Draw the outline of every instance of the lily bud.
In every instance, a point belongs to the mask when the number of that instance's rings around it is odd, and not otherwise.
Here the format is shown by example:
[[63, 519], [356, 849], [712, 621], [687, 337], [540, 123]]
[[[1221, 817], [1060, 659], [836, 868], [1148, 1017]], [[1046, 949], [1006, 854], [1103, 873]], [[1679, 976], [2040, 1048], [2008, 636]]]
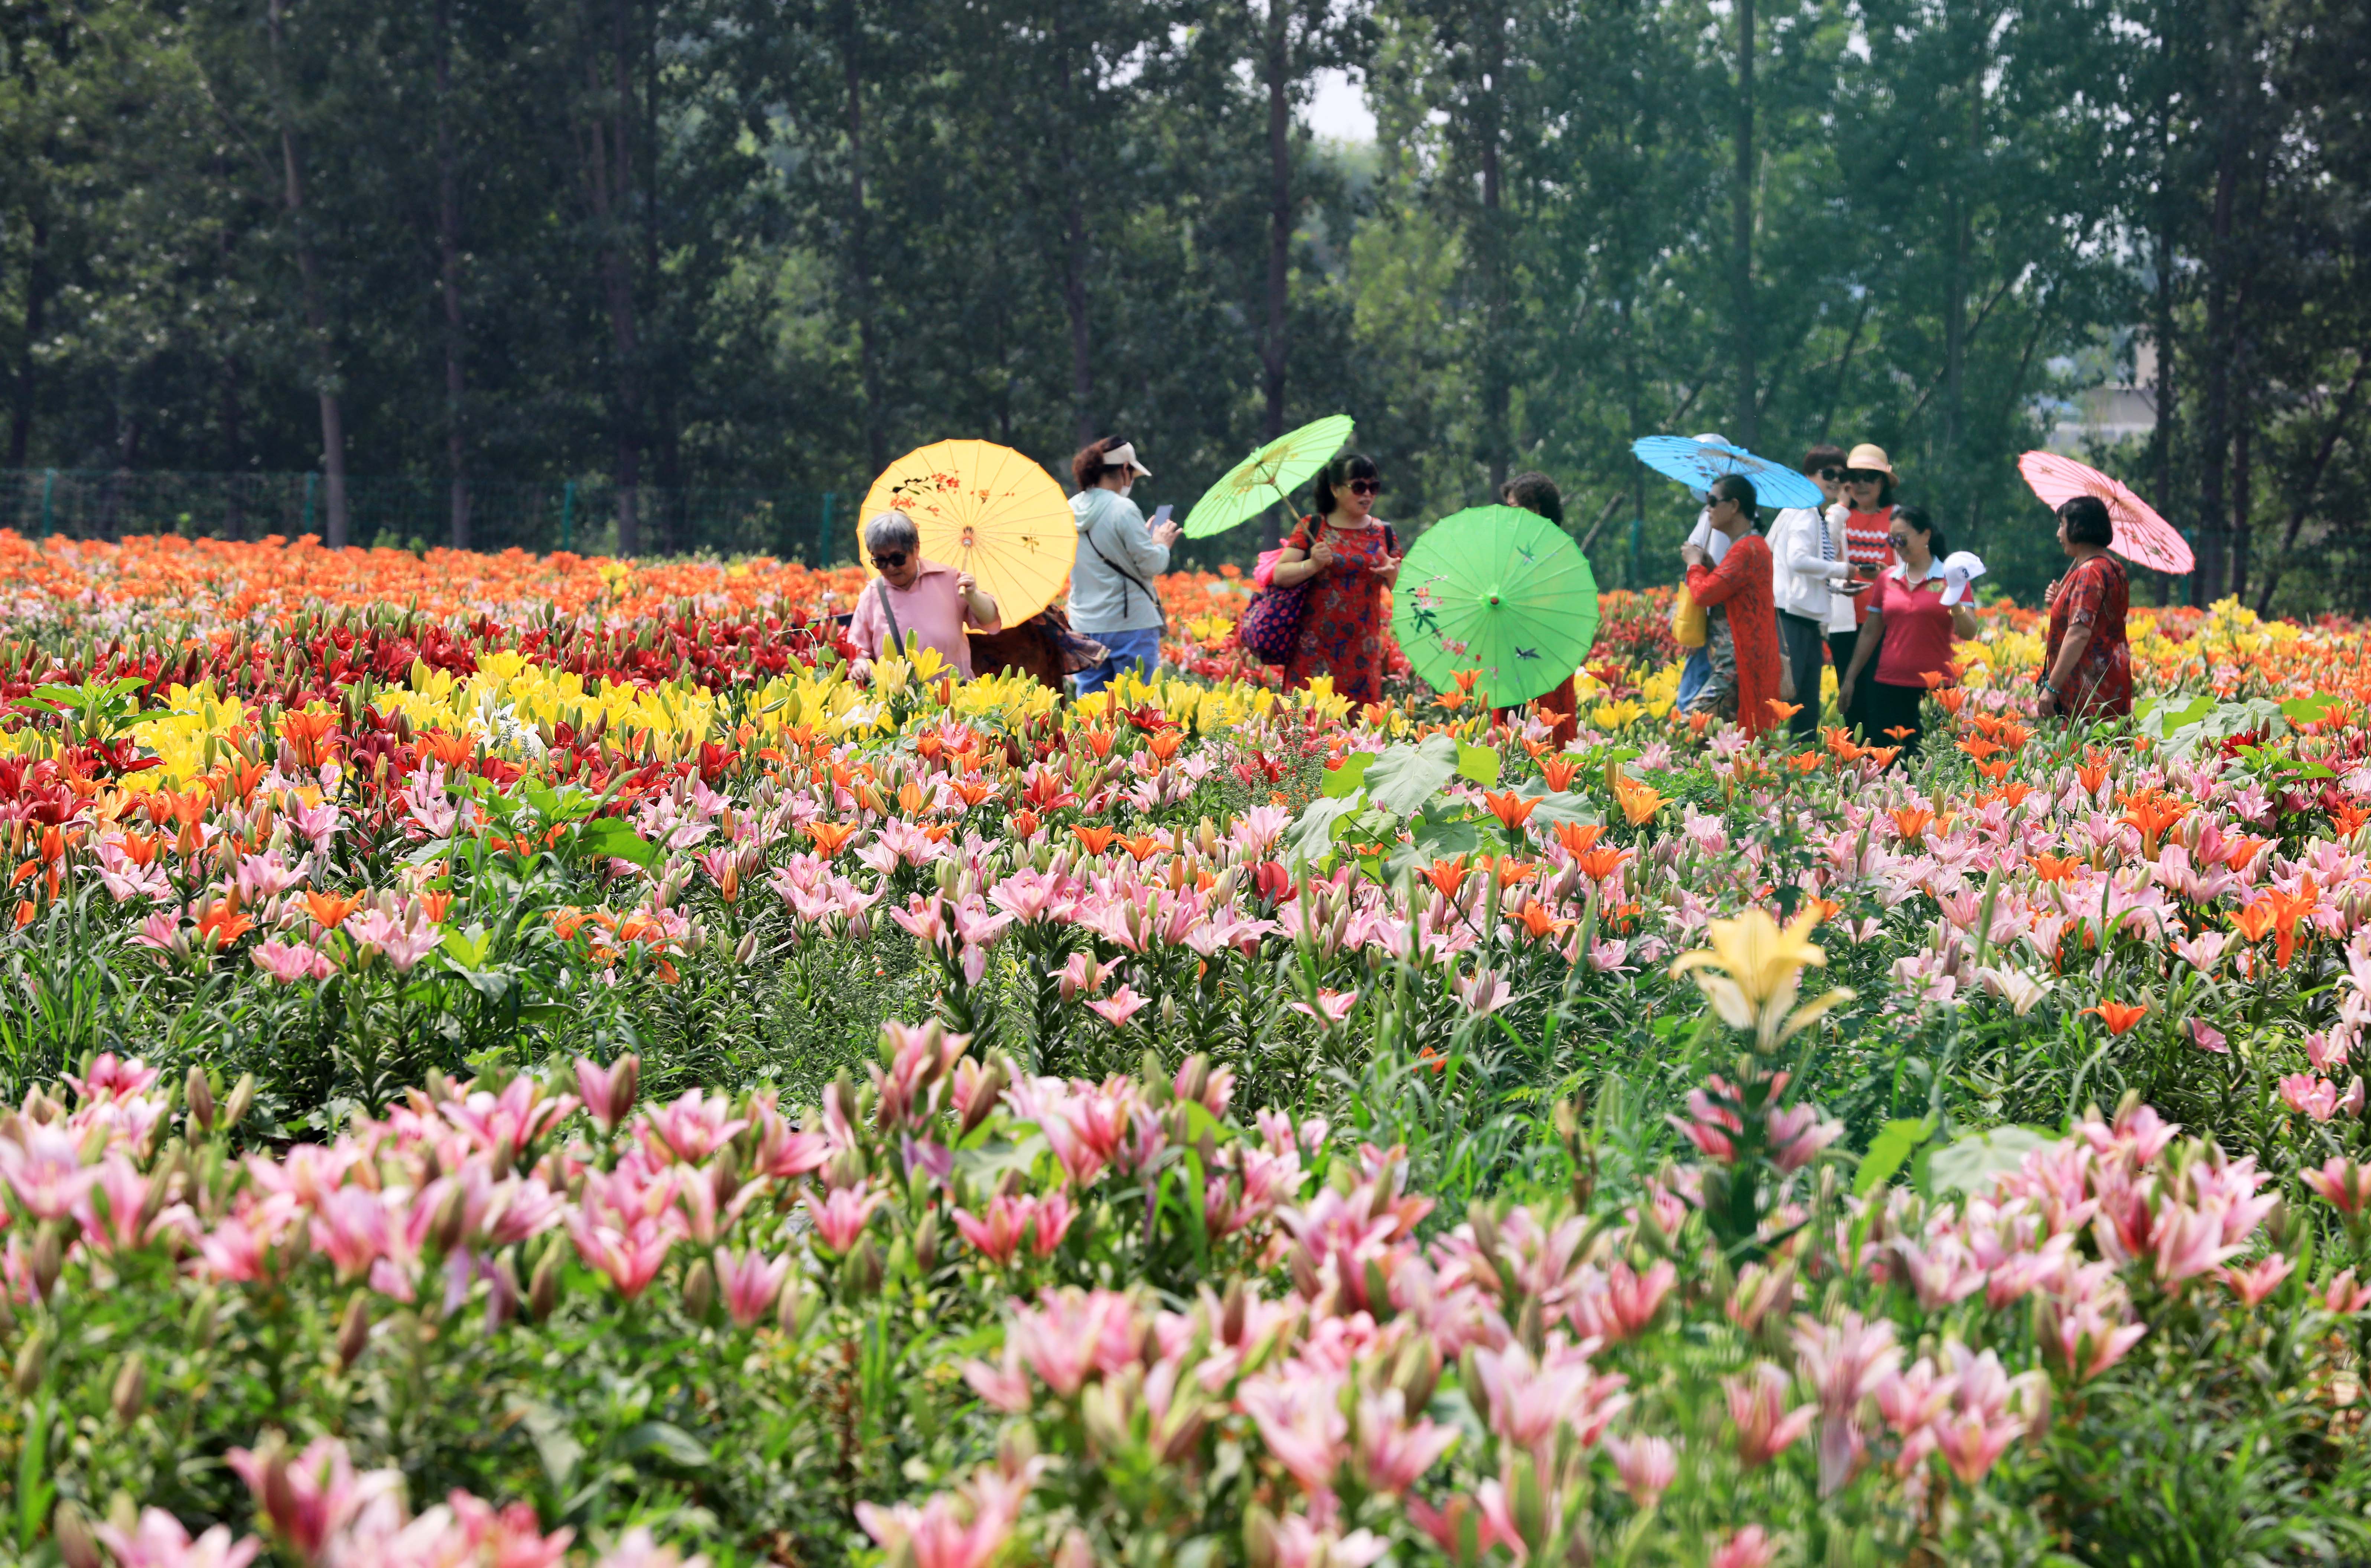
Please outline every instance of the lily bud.
[[716, 1300], [716, 1281], [710, 1261], [703, 1256], [696, 1260], [686, 1273], [682, 1291], [685, 1312], [695, 1320], [703, 1321], [710, 1316]]
[[934, 1271], [939, 1256], [940, 1241], [938, 1212], [934, 1208], [924, 1216], [913, 1233], [913, 1251], [916, 1263], [922, 1274], [927, 1274]]
[[562, 1264], [561, 1251], [555, 1247], [548, 1251], [531, 1277], [527, 1297], [528, 1312], [532, 1320], [539, 1324], [547, 1320], [558, 1303]]
[[459, 1245], [465, 1235], [467, 1224], [467, 1192], [457, 1183], [440, 1203], [432, 1220], [429, 1234], [430, 1244], [441, 1253], [450, 1253]]
[[46, 1364], [47, 1351], [47, 1336], [45, 1329], [36, 1328], [21, 1346], [13, 1368], [12, 1386], [18, 1397], [29, 1397], [40, 1385]]
[[1244, 1527], [1245, 1559], [1249, 1568], [1277, 1568], [1278, 1554], [1274, 1518], [1264, 1506], [1255, 1503], [1245, 1513]]
[[29, 1258], [29, 1266], [37, 1297], [47, 1301], [63, 1268], [64, 1257], [63, 1222], [52, 1220], [39, 1227]]
[[371, 1324], [366, 1291], [358, 1288], [351, 1297], [348, 1307], [341, 1317], [336, 1345], [341, 1371], [349, 1369], [367, 1347]]
[[257, 1081], [254, 1074], [249, 1072], [243, 1075], [233, 1089], [222, 1110], [222, 1125], [226, 1131], [235, 1129], [243, 1121], [256, 1096]]
[[205, 1073], [194, 1064], [188, 1071], [185, 1086], [185, 1097], [190, 1119], [200, 1133], [210, 1133], [215, 1122], [217, 1106], [212, 1083]]
[[61, 1556], [69, 1568], [104, 1568], [105, 1562], [88, 1520], [79, 1506], [70, 1499], [59, 1503], [52, 1516], [52, 1524], [53, 1537]]
[[802, 1276], [794, 1271], [785, 1280], [776, 1304], [777, 1325], [785, 1337], [796, 1339], [801, 1333], [806, 1316], [807, 1292]]
[[147, 1379], [145, 1359], [139, 1351], [135, 1350], [127, 1355], [113, 1385], [110, 1397], [110, 1405], [119, 1424], [128, 1428], [145, 1409]]

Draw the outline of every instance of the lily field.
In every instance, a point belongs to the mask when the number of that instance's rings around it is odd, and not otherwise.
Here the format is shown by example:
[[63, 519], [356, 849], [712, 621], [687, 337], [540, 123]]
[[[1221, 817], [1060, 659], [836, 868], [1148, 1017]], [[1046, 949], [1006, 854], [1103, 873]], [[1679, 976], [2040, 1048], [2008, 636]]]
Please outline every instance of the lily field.
[[2371, 1562], [2371, 1136], [2365, 1116], [2371, 952], [2371, 633], [2261, 621], [2235, 605], [2134, 613], [2136, 719], [2094, 726], [2034, 717], [2039, 615], [1995, 604], [1928, 705], [1926, 755], [1739, 732], [1678, 715], [1665, 599], [1609, 594], [1571, 744], [1458, 688], [1370, 704], [1278, 688], [1231, 645], [1247, 583], [1233, 574], [1166, 578], [1172, 674], [1070, 707], [1021, 676], [955, 683], [926, 655], [851, 682], [827, 620], [863, 579], [761, 560], [639, 562], [149, 539], [83, 546], [0, 538], [0, 795], [10, 882], [0, 929], [0, 1557], [88, 1565], [1087, 1564], [2211, 1564]]

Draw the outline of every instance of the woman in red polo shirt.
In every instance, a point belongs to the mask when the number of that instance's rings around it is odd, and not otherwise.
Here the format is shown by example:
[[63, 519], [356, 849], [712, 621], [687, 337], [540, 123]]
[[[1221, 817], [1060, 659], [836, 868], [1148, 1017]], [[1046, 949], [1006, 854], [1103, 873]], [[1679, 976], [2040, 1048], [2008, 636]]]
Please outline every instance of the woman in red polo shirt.
[[1888, 542], [1896, 561], [1868, 594], [1868, 617], [1856, 640], [1850, 667], [1841, 680], [1839, 697], [1848, 713], [1859, 693], [1862, 733], [1873, 744], [1899, 741], [1905, 754], [1915, 755], [1923, 738], [1921, 703], [1932, 686], [1927, 676], [1943, 674], [1951, 658], [1953, 638], [1974, 638], [1978, 627], [1970, 604], [1944, 604], [1946, 540], [1923, 507], [1904, 505], [1894, 509]]

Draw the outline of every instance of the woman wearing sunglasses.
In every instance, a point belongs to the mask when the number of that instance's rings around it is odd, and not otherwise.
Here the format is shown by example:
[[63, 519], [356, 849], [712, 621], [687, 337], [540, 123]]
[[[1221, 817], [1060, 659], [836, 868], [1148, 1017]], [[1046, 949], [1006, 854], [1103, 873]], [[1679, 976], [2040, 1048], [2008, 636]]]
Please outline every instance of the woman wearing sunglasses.
[[1906, 755], [1916, 755], [1923, 739], [1922, 702], [1947, 674], [1954, 638], [1972, 639], [1979, 629], [1972, 606], [1961, 594], [1948, 593], [1943, 557], [1949, 552], [1945, 536], [1921, 506], [1896, 507], [1887, 542], [1897, 563], [1877, 580], [1847, 674], [1842, 679], [1840, 696], [1848, 712], [1858, 694], [1863, 732], [1874, 745], [1898, 741]]
[[1378, 466], [1361, 454], [1342, 454], [1331, 460], [1313, 483], [1315, 510], [1287, 540], [1273, 574], [1274, 585], [1284, 589], [1313, 581], [1294, 651], [1284, 671], [1289, 688], [1304, 687], [1314, 677], [1331, 676], [1334, 692], [1359, 702], [1379, 701], [1392, 650], [1388, 591], [1396, 579], [1401, 560], [1393, 530], [1371, 514], [1382, 486]]
[[[1863, 443], [1853, 447], [1843, 467], [1843, 502], [1828, 509], [1828, 520], [1844, 540], [1845, 556], [1856, 582], [1872, 582], [1895, 561], [1888, 541], [1896, 510], [1894, 497], [1897, 479], [1885, 450], [1872, 444]], [[1856, 593], [1855, 626], [1829, 633], [1830, 652], [1841, 680], [1843, 673], [1852, 667], [1856, 643], [1866, 628], [1874, 595], [1863, 590]], [[1862, 725], [1865, 716], [1847, 701], [1841, 709], [1847, 728]]]
[[848, 628], [848, 638], [866, 657], [854, 672], [861, 679], [868, 675], [870, 662], [917, 640], [934, 651], [966, 681], [975, 671], [966, 627], [993, 634], [1002, 627], [996, 601], [979, 588], [972, 574], [922, 559], [915, 523], [901, 513], [886, 512], [869, 519], [864, 527], [865, 548], [877, 576], [860, 594]]

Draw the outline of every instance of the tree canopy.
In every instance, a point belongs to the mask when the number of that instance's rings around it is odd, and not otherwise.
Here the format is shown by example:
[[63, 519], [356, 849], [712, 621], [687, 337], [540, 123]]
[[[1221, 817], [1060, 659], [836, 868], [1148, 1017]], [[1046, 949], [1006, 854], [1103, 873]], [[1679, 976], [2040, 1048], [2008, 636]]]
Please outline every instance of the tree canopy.
[[[673, 548], [665, 518], [634, 512], [639, 487], [799, 487], [857, 493], [891, 455], [927, 440], [977, 434], [1022, 447], [1058, 473], [1090, 435], [1128, 434], [1180, 506], [1264, 436], [1324, 413], [1352, 413], [1407, 527], [1486, 498], [1511, 469], [1551, 473], [1608, 581], [1664, 581], [1687, 498], [1629, 459], [1637, 434], [1715, 431], [1787, 460], [1818, 440], [1884, 444], [1916, 498], [2027, 596], [2054, 570], [2051, 524], [2013, 467], [2099, 386], [2138, 382], [2156, 430], [2092, 450], [2198, 541], [2198, 592], [2293, 611], [2364, 608], [2370, 304], [2364, 58], [2371, 15], [2340, 0], [1252, 0], [1238, 8], [1153, 0], [25, 0], [0, 12], [0, 330], [7, 467], [321, 472], [335, 530], [346, 476], [411, 476], [447, 488], [455, 542], [468, 541], [472, 482], [597, 478], [616, 500], [619, 548]], [[1313, 138], [1306, 111], [1323, 71], [1361, 81], [1380, 127], [1371, 146]], [[1255, 530], [1195, 548], [1242, 558]]]

